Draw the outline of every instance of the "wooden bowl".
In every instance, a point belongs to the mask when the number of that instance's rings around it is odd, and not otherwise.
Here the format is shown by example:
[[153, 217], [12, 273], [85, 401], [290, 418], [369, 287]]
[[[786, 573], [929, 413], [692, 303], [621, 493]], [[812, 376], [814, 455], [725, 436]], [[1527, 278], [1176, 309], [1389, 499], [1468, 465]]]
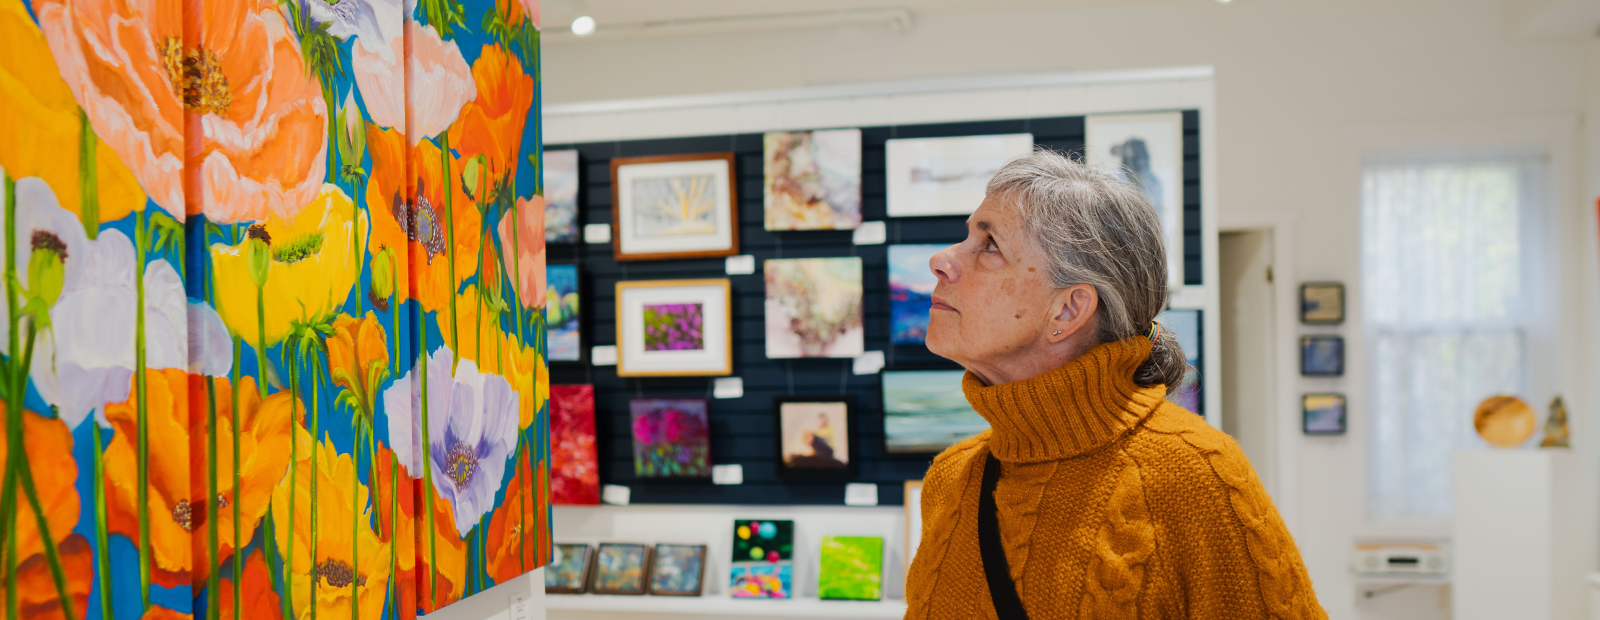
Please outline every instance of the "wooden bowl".
[[1525, 401], [1513, 396], [1499, 395], [1487, 398], [1478, 405], [1474, 414], [1474, 423], [1477, 433], [1487, 442], [1497, 447], [1512, 448], [1519, 446], [1531, 437], [1535, 429], [1537, 421], [1535, 412]]

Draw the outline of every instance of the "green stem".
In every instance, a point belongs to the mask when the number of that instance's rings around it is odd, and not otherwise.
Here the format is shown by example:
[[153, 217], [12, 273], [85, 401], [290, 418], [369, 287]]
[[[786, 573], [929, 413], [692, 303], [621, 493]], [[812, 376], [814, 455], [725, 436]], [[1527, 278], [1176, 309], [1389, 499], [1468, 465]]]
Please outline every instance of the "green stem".
[[261, 398], [265, 399], [267, 395], [267, 387], [268, 368], [267, 349], [265, 331], [264, 300], [264, 285], [257, 287], [258, 336], [257, 347], [258, 375], [258, 390]]
[[[38, 495], [31, 472], [31, 465], [25, 456], [23, 396], [25, 392], [28, 374], [23, 370], [16, 373], [15, 383], [11, 386], [10, 401], [7, 407], [8, 418], [7, 431], [9, 444], [8, 453], [14, 455], [15, 476], [20, 482], [25, 495], [34, 514], [35, 522], [60, 604], [66, 618], [76, 618], [71, 599], [66, 590], [66, 581], [55, 539], [50, 530], [48, 519]], [[21, 369], [31, 368], [37, 332], [30, 323]]]
[[[207, 400], [207, 440], [208, 444], [206, 513], [208, 555], [207, 604], [207, 615], [214, 620], [219, 617], [218, 605], [220, 598], [218, 591], [220, 567], [218, 522], [217, 453], [217, 413], [214, 382], [208, 377], [202, 377], [205, 384]], [[236, 425], [238, 412], [234, 413]]]
[[[311, 457], [310, 496], [311, 500], [310, 513], [310, 539], [309, 552], [313, 572], [310, 587], [309, 607], [311, 619], [315, 620], [317, 615], [317, 592], [321, 576], [318, 564], [318, 529], [319, 513], [318, 478], [319, 462], [317, 445], [319, 441], [320, 407], [320, 389], [321, 375], [312, 367], [311, 372], [313, 380], [309, 411], [312, 422], [311, 435], [313, 440]], [[315, 364], [315, 354], [311, 354], [311, 362]]]
[[392, 358], [398, 365], [402, 359], [401, 348], [401, 340], [400, 335], [402, 331], [400, 320], [400, 307], [405, 299], [399, 294], [398, 281], [398, 261], [395, 257], [399, 250], [390, 255], [391, 269], [392, 293], [390, 299], [393, 324], [392, 330], [395, 352]]
[[398, 472], [399, 467], [397, 457], [391, 452], [390, 456], [391, 464], [391, 516], [390, 520], [391, 578], [390, 596], [393, 601], [394, 617], [398, 618], [400, 601], [398, 595], [398, 586], [394, 584], [394, 580], [399, 574], [398, 563], [398, 520], [400, 516], [398, 504], [399, 485]]
[[351, 602], [352, 600], [351, 620], [359, 620], [360, 594], [359, 568], [361, 565], [359, 559], [360, 504], [359, 499], [359, 457], [361, 450], [361, 440], [362, 430], [357, 427], [353, 447], [351, 480], [352, 484], [350, 488], [352, 515], [352, 559]]
[[[232, 586], [233, 608], [237, 617], [242, 607], [243, 558], [241, 551], [246, 541], [242, 540], [241, 492], [241, 428], [244, 416], [238, 404], [237, 389], [234, 389], [232, 436], [232, 491], [234, 500], [231, 504], [233, 521], [232, 570], [233, 575]], [[236, 374], [240, 361], [240, 344], [236, 339], [233, 366]], [[211, 462], [214, 471], [216, 453], [213, 446]], [[265, 386], [265, 371], [263, 371], [258, 381]], [[213, 432], [211, 441], [215, 442], [215, 433]], [[213, 570], [213, 580], [217, 571]], [[220, 569], [220, 562], [216, 568]]]
[[79, 181], [80, 201], [79, 218], [89, 239], [96, 240], [99, 230], [99, 212], [96, 152], [97, 146], [97, 139], [86, 112], [80, 106], [79, 110], [80, 128], [79, 153]]
[[[3, 522], [5, 532], [15, 532], [17, 519], [15, 506], [17, 463], [18, 459], [15, 451], [8, 451], [6, 469], [4, 475], [3, 492], [0, 492], [0, 518]], [[7, 618], [21, 618], [17, 593], [16, 571], [18, 564], [16, 553], [16, 535], [4, 536], [6, 580], [5, 610]]]
[[[519, 495], [518, 532], [520, 532], [518, 557], [519, 565], [519, 572], [523, 573], [527, 572], [525, 547], [527, 536], [525, 517], [527, 513], [527, 503], [528, 489], [525, 487]], [[521, 470], [521, 457], [525, 450], [532, 448], [524, 442], [525, 435], [518, 432], [518, 458], [514, 460], [519, 471]], [[527, 478], [525, 475], [524, 480], [526, 486]]]
[[457, 308], [456, 295], [457, 291], [455, 247], [453, 229], [453, 195], [454, 183], [450, 163], [450, 152], [448, 128], [440, 133], [442, 167], [444, 184], [443, 197], [445, 208], [445, 224], [447, 248], [448, 268], [450, 277], [449, 294], [451, 345], [453, 355], [452, 366], [452, 377], [460, 358], [460, 353], [457, 319]]
[[426, 320], [418, 320], [419, 342], [420, 401], [422, 446], [423, 458], [421, 465], [422, 472], [426, 535], [428, 542], [430, 579], [429, 596], [429, 612], [435, 611], [437, 607], [438, 574], [433, 499], [434, 494], [431, 470], [431, 446], [429, 420], [429, 389], [426, 330]]
[[139, 526], [139, 554], [142, 610], [148, 612], [150, 606], [151, 558], [150, 522], [148, 501], [149, 483], [149, 435], [148, 428], [145, 326], [145, 289], [143, 280], [145, 269], [145, 255], [148, 234], [145, 209], [137, 209], [135, 226], [136, 276], [135, 388], [136, 392], [138, 469], [138, 487], [137, 494]]
[[[282, 599], [283, 615], [285, 619], [293, 618], [292, 609], [293, 587], [292, 588], [294, 544], [292, 540], [293, 534], [298, 526], [297, 520], [296, 501], [298, 481], [298, 433], [295, 427], [299, 422], [298, 408], [300, 401], [297, 366], [293, 364], [286, 364], [286, 370], [289, 376], [291, 405], [291, 452], [289, 486], [289, 508], [286, 516], [289, 520], [288, 528], [290, 533], [283, 569], [284, 595]], [[284, 349], [284, 355], [287, 355], [287, 344]]]
[[107, 527], [108, 523], [104, 481], [103, 445], [100, 426], [97, 421], [91, 420], [93, 442], [92, 459], [94, 506], [96, 521], [98, 583], [102, 618], [106, 620], [114, 620], [111, 602], [112, 596]]

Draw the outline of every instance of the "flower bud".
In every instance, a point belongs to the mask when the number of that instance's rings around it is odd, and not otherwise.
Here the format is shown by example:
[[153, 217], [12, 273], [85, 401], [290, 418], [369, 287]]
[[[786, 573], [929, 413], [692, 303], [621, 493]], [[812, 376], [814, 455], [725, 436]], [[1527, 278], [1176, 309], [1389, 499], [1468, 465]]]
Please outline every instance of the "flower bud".
[[271, 238], [263, 224], [253, 224], [247, 230], [246, 250], [251, 278], [258, 288], [265, 285], [271, 260]]
[[30, 296], [41, 301], [47, 307], [52, 306], [59, 297], [64, 284], [65, 268], [64, 263], [67, 257], [67, 248], [60, 238], [51, 232], [39, 230], [33, 233], [31, 240], [32, 252], [28, 263], [29, 289]]
[[380, 300], [387, 300], [394, 295], [395, 254], [393, 249], [385, 247], [379, 250], [371, 262], [371, 281], [369, 289], [371, 299], [375, 301]]

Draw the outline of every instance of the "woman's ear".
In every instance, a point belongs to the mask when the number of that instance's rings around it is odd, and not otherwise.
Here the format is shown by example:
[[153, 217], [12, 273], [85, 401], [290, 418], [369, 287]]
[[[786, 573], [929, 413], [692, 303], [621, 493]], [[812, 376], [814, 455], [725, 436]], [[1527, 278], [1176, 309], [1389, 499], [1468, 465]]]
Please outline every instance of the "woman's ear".
[[1098, 307], [1098, 291], [1090, 284], [1077, 284], [1058, 291], [1053, 301], [1053, 306], [1056, 310], [1055, 317], [1049, 321], [1047, 339], [1052, 344], [1059, 343], [1076, 337], [1081, 333], [1092, 332], [1095, 326], [1094, 318]]

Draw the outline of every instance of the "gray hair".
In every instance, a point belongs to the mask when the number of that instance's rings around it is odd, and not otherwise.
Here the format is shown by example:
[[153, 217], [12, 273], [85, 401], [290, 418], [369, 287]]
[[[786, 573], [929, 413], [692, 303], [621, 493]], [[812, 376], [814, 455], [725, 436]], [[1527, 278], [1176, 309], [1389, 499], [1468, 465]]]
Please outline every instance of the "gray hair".
[[[1154, 318], [1166, 307], [1168, 270], [1159, 216], [1139, 188], [1108, 173], [1044, 148], [1010, 161], [988, 182], [986, 194], [1005, 197], [1021, 211], [1028, 232], [1049, 257], [1048, 274], [1055, 287], [1062, 288], [1087, 283], [1096, 289], [1099, 299], [1096, 320], [1099, 343], [1146, 335]], [[1171, 393], [1179, 387], [1188, 365], [1174, 334], [1164, 329], [1146, 361], [1135, 371], [1134, 380], [1141, 385], [1165, 384]]]

